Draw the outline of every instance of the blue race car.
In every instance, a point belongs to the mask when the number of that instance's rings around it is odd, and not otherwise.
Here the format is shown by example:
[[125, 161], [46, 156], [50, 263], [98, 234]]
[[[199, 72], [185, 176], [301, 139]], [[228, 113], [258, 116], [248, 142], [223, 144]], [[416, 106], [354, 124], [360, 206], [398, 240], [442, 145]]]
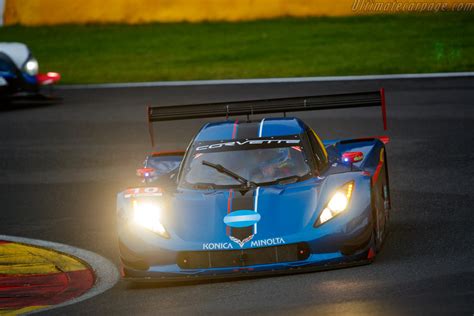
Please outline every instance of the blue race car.
[[6, 104], [9, 101], [23, 99], [30, 101], [37, 100], [53, 100], [53, 98], [41, 94], [41, 88], [47, 86], [57, 83], [61, 77], [59, 73], [53, 72], [39, 73], [39, 66], [38, 62], [34, 57], [28, 47], [22, 43], [0, 42], [0, 105]]
[[[385, 145], [389, 137], [321, 141], [315, 131], [298, 118], [286, 117], [286, 112], [291, 112], [338, 108], [381, 106], [385, 128], [386, 122], [384, 94], [382, 90], [376, 92], [208, 104], [156, 107], [148, 108], [149, 123], [161, 121], [225, 116], [227, 120], [205, 124], [184, 151], [154, 153], [146, 158], [143, 168], [136, 170], [142, 183], [117, 194], [117, 209], [119, 245], [123, 276], [133, 280], [174, 281], [263, 275], [333, 268], [370, 263], [381, 248], [387, 235], [390, 216], [390, 194]], [[285, 117], [251, 120], [250, 115], [284, 112]], [[229, 119], [230, 116], [248, 116], [243, 120]], [[153, 132], [150, 128], [153, 143]]]

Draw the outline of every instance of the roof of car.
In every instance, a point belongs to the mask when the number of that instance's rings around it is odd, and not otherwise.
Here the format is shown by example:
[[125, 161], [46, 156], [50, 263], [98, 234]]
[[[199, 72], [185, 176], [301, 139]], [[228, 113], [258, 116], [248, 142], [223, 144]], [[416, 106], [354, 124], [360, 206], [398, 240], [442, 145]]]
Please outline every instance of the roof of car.
[[28, 48], [25, 44], [21, 43], [13, 42], [0, 42], [0, 52], [6, 54], [15, 64], [18, 68], [21, 68], [26, 61], [30, 55], [30, 52]]
[[264, 137], [280, 136], [300, 134], [305, 131], [305, 125], [299, 118], [266, 118], [255, 121], [250, 121], [230, 120], [218, 122], [208, 123], [200, 130], [195, 139], [195, 141], [204, 141], [221, 140], [240, 139]]

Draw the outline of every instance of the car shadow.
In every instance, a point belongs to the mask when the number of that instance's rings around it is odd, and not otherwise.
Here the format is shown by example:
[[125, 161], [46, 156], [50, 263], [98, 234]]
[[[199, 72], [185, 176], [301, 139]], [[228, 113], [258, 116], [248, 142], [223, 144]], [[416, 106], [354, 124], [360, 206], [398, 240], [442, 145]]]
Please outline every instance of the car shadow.
[[0, 112], [6, 112], [26, 110], [37, 108], [47, 107], [54, 106], [58, 105], [62, 103], [63, 99], [58, 97], [42, 97], [33, 99], [29, 98], [7, 99], [0, 100]]
[[182, 287], [208, 284], [214, 284], [230, 282], [241, 282], [260, 279], [277, 278], [282, 278], [294, 275], [320, 273], [337, 270], [352, 269], [370, 264], [370, 261], [361, 261], [356, 263], [345, 265], [326, 267], [315, 267], [315, 269], [288, 270], [273, 274], [257, 275], [246, 274], [230, 277], [219, 277], [215, 279], [207, 279], [185, 280], [176, 282], [156, 281], [151, 280], [145, 281], [132, 281], [122, 280], [122, 282], [126, 282], [126, 290], [142, 290], [160, 288]]

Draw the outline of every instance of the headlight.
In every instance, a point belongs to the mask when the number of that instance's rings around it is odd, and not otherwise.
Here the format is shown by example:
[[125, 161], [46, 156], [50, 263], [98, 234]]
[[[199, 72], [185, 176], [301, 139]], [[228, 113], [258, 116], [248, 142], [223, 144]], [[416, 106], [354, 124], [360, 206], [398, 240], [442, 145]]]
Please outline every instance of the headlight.
[[35, 58], [31, 58], [25, 63], [24, 68], [24, 70], [28, 75], [33, 76], [37, 75], [38, 74], [39, 66], [38, 62]]
[[161, 222], [162, 209], [158, 204], [146, 201], [136, 201], [136, 199], [133, 203], [133, 215], [132, 219], [135, 224], [145, 228], [165, 238], [169, 238], [169, 235]]
[[354, 184], [354, 180], [345, 184], [341, 187], [334, 193], [329, 201], [326, 206], [321, 213], [315, 225], [315, 226], [319, 226], [323, 224], [341, 213], [346, 210], [349, 204], [352, 195]]

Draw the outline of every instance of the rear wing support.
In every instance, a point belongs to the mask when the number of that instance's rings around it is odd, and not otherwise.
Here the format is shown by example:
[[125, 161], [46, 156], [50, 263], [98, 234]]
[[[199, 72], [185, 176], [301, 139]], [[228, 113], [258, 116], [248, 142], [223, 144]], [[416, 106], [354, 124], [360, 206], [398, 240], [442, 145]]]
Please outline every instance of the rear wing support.
[[243, 101], [212, 103], [168, 106], [158, 106], [154, 107], [150, 106], [147, 109], [149, 132], [151, 141], [153, 148], [155, 143], [153, 129], [153, 122], [191, 119], [204, 118], [224, 117], [227, 119], [231, 116], [246, 116], [275, 113], [281, 113], [307, 111], [350, 108], [367, 107], [381, 107], [382, 118], [384, 130], [387, 130], [387, 125], [385, 93], [383, 88], [378, 91], [362, 92], [343, 94], [310, 96], [302, 97], [284, 98], [266, 99]]

